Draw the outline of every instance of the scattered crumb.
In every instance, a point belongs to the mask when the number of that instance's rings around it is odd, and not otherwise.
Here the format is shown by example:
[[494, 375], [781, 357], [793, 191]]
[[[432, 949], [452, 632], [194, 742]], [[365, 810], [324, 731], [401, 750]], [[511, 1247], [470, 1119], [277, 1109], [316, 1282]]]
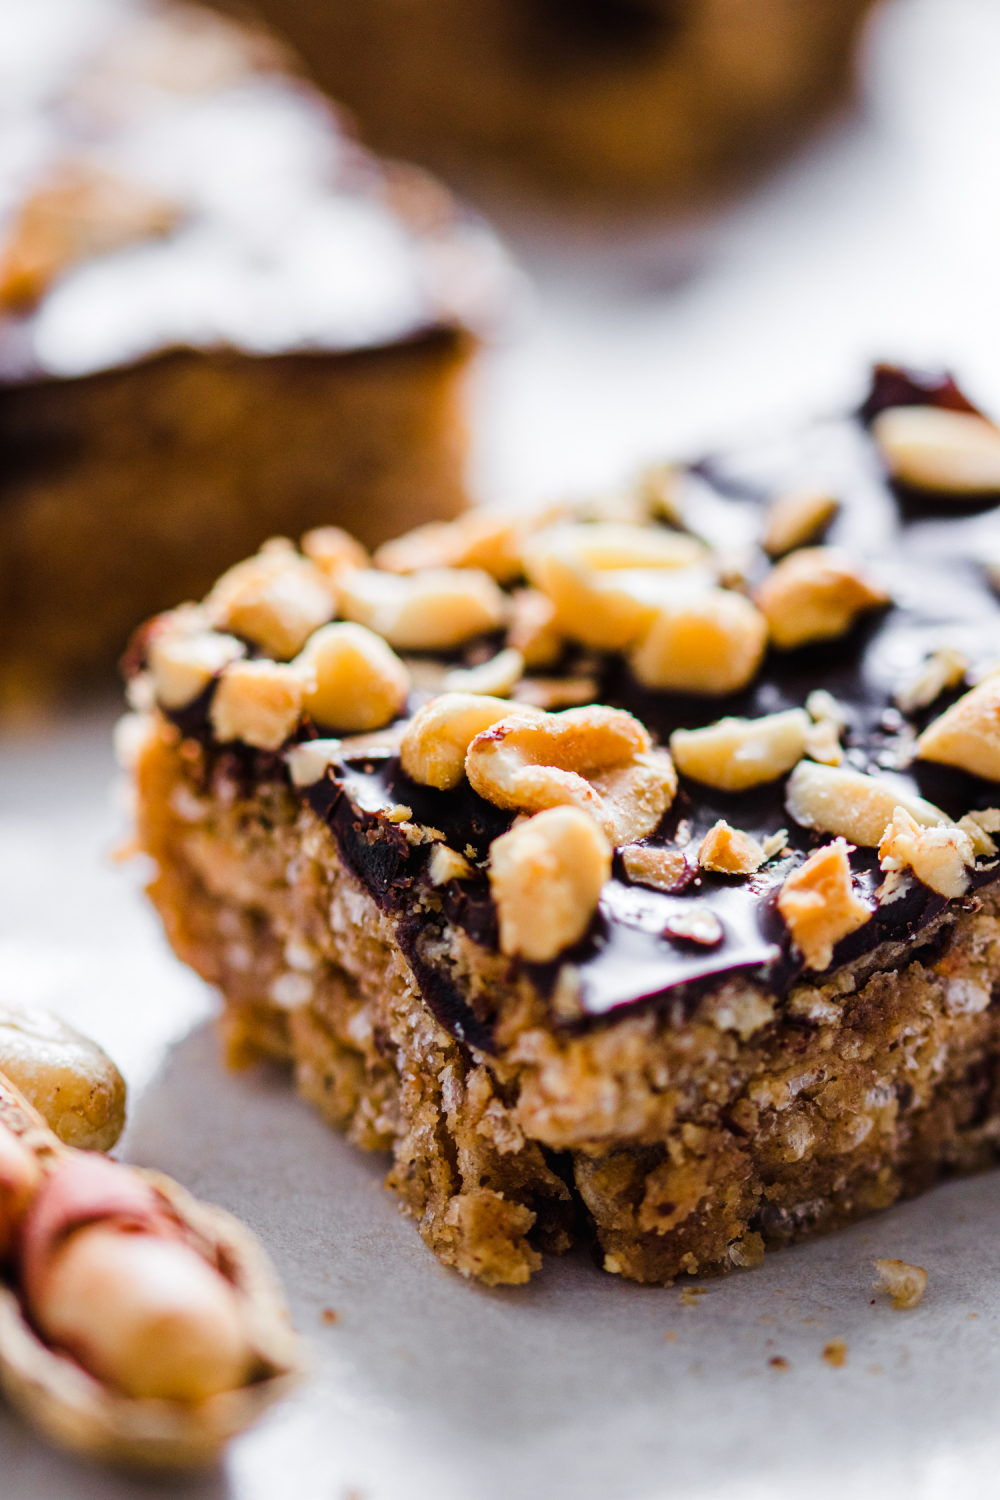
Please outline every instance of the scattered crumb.
[[847, 1363], [848, 1347], [845, 1341], [839, 1339], [835, 1339], [828, 1342], [823, 1349], [823, 1359], [831, 1366], [837, 1368], [843, 1367]]
[[700, 1287], [696, 1288], [684, 1288], [681, 1292], [681, 1304], [687, 1307], [693, 1307], [698, 1305], [698, 1299], [706, 1295], [707, 1289]]
[[770, 1367], [779, 1370], [786, 1370], [790, 1368], [790, 1363], [787, 1358], [780, 1356], [772, 1356], [768, 1362]]
[[868, 1367], [868, 1372], [874, 1375], [882, 1374], [883, 1368], [880, 1364], [873, 1364]]
[[672, 1343], [677, 1341], [677, 1333], [673, 1330], [666, 1330], [664, 1337], [664, 1341]]
[[979, 1315], [973, 1312], [968, 1314], [968, 1319], [977, 1319]]
[[333, 1308], [327, 1307], [321, 1310], [320, 1318], [322, 1323], [326, 1325], [335, 1325], [339, 1320], [339, 1314]]
[[873, 1262], [880, 1278], [872, 1285], [877, 1292], [885, 1292], [893, 1297], [893, 1308], [900, 1310], [916, 1307], [923, 1297], [928, 1282], [928, 1273], [924, 1268], [898, 1259], [881, 1259]]

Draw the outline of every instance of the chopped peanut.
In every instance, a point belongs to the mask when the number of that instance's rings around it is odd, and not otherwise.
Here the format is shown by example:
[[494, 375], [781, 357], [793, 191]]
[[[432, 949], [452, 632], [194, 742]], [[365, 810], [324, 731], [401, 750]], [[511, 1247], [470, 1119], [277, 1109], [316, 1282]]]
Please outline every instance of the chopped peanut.
[[[422, 707], [406, 727], [401, 741], [400, 752], [402, 769], [415, 781], [444, 790], [457, 786], [464, 776], [466, 757], [469, 747], [478, 734], [517, 712], [508, 701], [483, 695], [445, 693]], [[539, 713], [526, 706], [522, 714], [528, 716]]]
[[810, 724], [806, 737], [805, 752], [811, 759], [826, 765], [835, 766], [840, 765], [844, 757], [840, 742], [838, 725], [831, 719], [822, 719]]
[[194, 701], [225, 666], [245, 655], [245, 645], [234, 637], [205, 630], [189, 635], [166, 630], [154, 635], [150, 642], [147, 659], [156, 700], [164, 709], [179, 709]]
[[835, 944], [869, 920], [872, 914], [867, 905], [855, 892], [852, 884], [849, 856], [853, 846], [839, 839], [816, 851], [785, 879], [776, 904], [808, 968], [819, 972], [830, 966]]
[[903, 806], [921, 827], [944, 826], [950, 821], [945, 814], [921, 798], [902, 792], [891, 782], [848, 769], [801, 761], [789, 779], [786, 796], [786, 808], [801, 826], [846, 837], [856, 844], [873, 848], [878, 846], [897, 806]]
[[664, 935], [672, 938], [695, 943], [703, 947], [713, 947], [718, 945], [724, 937], [724, 930], [719, 919], [706, 905], [692, 905], [689, 909], [671, 911], [664, 926]]
[[302, 551], [306, 556], [335, 587], [339, 575], [348, 569], [364, 569], [370, 565], [366, 549], [350, 533], [337, 526], [323, 526], [304, 533], [300, 543]]
[[970, 665], [968, 658], [960, 650], [945, 646], [932, 653], [905, 684], [896, 692], [894, 702], [903, 713], [910, 714], [933, 703], [942, 692], [961, 683]]
[[884, 589], [867, 576], [850, 556], [839, 549], [830, 547], [811, 547], [794, 552], [775, 565], [755, 594], [756, 603], [766, 616], [774, 644], [781, 649], [791, 649], [811, 642], [835, 638], [849, 630], [861, 613], [887, 604], [890, 599]]
[[995, 842], [977, 820], [974, 814], [967, 814], [958, 820], [956, 827], [960, 829], [969, 837], [976, 858], [991, 858], [997, 854], [997, 847]]
[[1000, 430], [978, 414], [929, 407], [910, 406], [886, 409], [877, 416], [872, 427], [873, 435], [892, 477], [917, 489], [969, 495], [1000, 491]]
[[444, 884], [453, 879], [468, 879], [474, 875], [474, 869], [464, 855], [442, 843], [436, 843], [432, 849], [428, 865], [428, 875], [431, 885], [438, 886]]
[[699, 849], [699, 865], [703, 868], [731, 875], [746, 875], [754, 873], [764, 861], [765, 855], [763, 848], [755, 839], [741, 830], [735, 829], [721, 818], [706, 834]]
[[648, 688], [715, 696], [737, 691], [751, 681], [763, 657], [767, 639], [767, 621], [751, 601], [735, 592], [710, 587], [691, 599], [661, 608], [644, 639], [631, 656], [631, 669], [640, 683]]
[[555, 607], [551, 600], [539, 590], [531, 588], [514, 589], [511, 599], [511, 614], [506, 643], [508, 647], [520, 651], [527, 669], [551, 666], [559, 660], [563, 650], [562, 638], [554, 627]]
[[501, 583], [509, 583], [522, 573], [521, 554], [526, 525], [481, 510], [472, 510], [453, 522], [430, 522], [382, 545], [374, 556], [375, 567], [394, 573], [407, 574], [429, 569], [469, 567], [483, 569]]
[[874, 1262], [879, 1278], [872, 1284], [875, 1291], [888, 1293], [893, 1299], [893, 1309], [908, 1310], [917, 1306], [923, 1298], [928, 1280], [928, 1273], [925, 1268], [899, 1259], [879, 1259]]
[[839, 501], [827, 492], [820, 490], [793, 492], [776, 497], [769, 506], [762, 546], [771, 557], [779, 557], [816, 540], [832, 521], [839, 508]]
[[340, 576], [338, 590], [342, 614], [348, 619], [369, 627], [397, 648], [407, 650], [451, 649], [475, 636], [495, 630], [504, 622], [506, 599], [492, 578], [480, 569], [431, 569], [404, 576], [371, 569], [360, 569]]
[[954, 766], [987, 780], [1000, 781], [1000, 674], [993, 674], [963, 696], [929, 725], [917, 741], [916, 754], [918, 758]]
[[304, 686], [302, 704], [304, 710], [318, 725], [348, 733], [363, 732], [382, 728], [399, 714], [405, 705], [410, 688], [410, 678], [406, 668], [384, 640], [366, 627], [352, 623], [340, 622], [323, 626], [312, 635], [293, 664], [300, 672]]
[[693, 538], [662, 529], [614, 523], [597, 523], [559, 526], [543, 531], [529, 541], [525, 550], [525, 570], [532, 584], [549, 597], [555, 607], [554, 628], [562, 635], [596, 649], [621, 650], [639, 638], [654, 620], [660, 593], [671, 583], [656, 575], [689, 570], [707, 557], [704, 546]]
[[652, 750], [648, 732], [629, 713], [605, 707], [587, 707], [527, 718], [522, 708], [479, 734], [470, 744], [465, 764], [470, 783], [479, 794], [500, 807], [532, 812], [570, 803], [589, 813], [616, 846], [653, 832], [676, 793], [676, 777], [670, 757], [663, 751]]
[[905, 808], [897, 806], [879, 844], [880, 865], [884, 872], [897, 873], [908, 867], [922, 883], [939, 894], [949, 898], [956, 898], [964, 894], [969, 884], [969, 867], [975, 862], [975, 850], [970, 836], [959, 827], [921, 827]]
[[524, 659], [520, 652], [512, 648], [507, 648], [481, 665], [467, 669], [454, 669], [445, 675], [442, 686], [444, 692], [462, 692], [470, 694], [483, 694], [495, 697], [508, 697], [521, 677], [524, 669]]
[[320, 569], [297, 553], [289, 541], [278, 537], [265, 544], [257, 555], [234, 566], [220, 577], [205, 600], [204, 609], [212, 625], [252, 641], [270, 655], [283, 661], [296, 655], [313, 632], [332, 618], [335, 611], [333, 594]]
[[301, 714], [303, 691], [302, 677], [292, 667], [266, 660], [232, 662], [223, 672], [211, 703], [209, 714], [215, 738], [221, 742], [238, 740], [260, 749], [276, 751], [294, 730]]
[[649, 846], [641, 844], [629, 844], [620, 849], [626, 874], [631, 882], [670, 892], [677, 890], [686, 884], [691, 872], [683, 850]]
[[803, 757], [810, 728], [809, 716], [801, 709], [794, 709], [754, 719], [728, 717], [702, 729], [675, 731], [670, 740], [670, 748], [676, 765], [681, 774], [722, 790], [737, 791], [778, 779]]
[[542, 812], [494, 841], [490, 848], [490, 883], [498, 914], [501, 951], [534, 962], [549, 962], [583, 937], [597, 908], [601, 890], [611, 874], [611, 850], [604, 835], [587, 814], [572, 806], [558, 806]]

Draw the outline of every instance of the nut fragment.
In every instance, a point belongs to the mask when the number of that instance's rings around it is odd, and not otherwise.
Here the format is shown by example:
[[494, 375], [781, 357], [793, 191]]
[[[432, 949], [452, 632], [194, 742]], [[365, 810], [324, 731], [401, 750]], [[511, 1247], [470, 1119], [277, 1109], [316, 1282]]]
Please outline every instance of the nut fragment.
[[453, 879], [468, 879], [474, 875], [475, 871], [465, 856], [442, 843], [435, 843], [428, 864], [428, 877], [432, 885], [437, 886], [444, 884]]
[[293, 667], [266, 660], [236, 661], [224, 670], [212, 700], [209, 716], [215, 738], [222, 743], [238, 740], [263, 750], [277, 750], [291, 734], [299, 720], [302, 705], [303, 683], [300, 675]]
[[538, 589], [523, 588], [514, 590], [511, 596], [511, 614], [506, 641], [507, 647], [521, 651], [526, 669], [550, 666], [559, 660], [563, 650], [562, 638], [554, 627], [555, 607], [551, 600]]
[[548, 962], [583, 937], [595, 913], [602, 888], [611, 875], [611, 849], [603, 833], [586, 813], [568, 805], [545, 810], [494, 841], [490, 848], [490, 883], [498, 914], [501, 951], [509, 955], [519, 955], [532, 962]]
[[[688, 571], [707, 557], [705, 547], [693, 538], [659, 528], [610, 523], [560, 525], [543, 531], [529, 541], [524, 554], [525, 570], [531, 583], [550, 598], [555, 608], [554, 629], [570, 639], [598, 649], [618, 650], [638, 640], [654, 619], [660, 593], [673, 582], [661, 575]], [[699, 583], [706, 582], [699, 569]]]
[[375, 552], [374, 563], [377, 568], [395, 573], [406, 574], [428, 569], [473, 567], [485, 570], [501, 583], [507, 583], [518, 577], [522, 571], [521, 554], [526, 525], [482, 510], [473, 510], [451, 522], [430, 522], [384, 544]]
[[316, 566], [328, 581], [335, 586], [339, 575], [349, 569], [366, 568], [370, 565], [366, 549], [348, 531], [336, 526], [325, 526], [311, 530], [303, 535], [300, 543], [302, 551]]
[[924, 1267], [897, 1259], [879, 1259], [874, 1262], [879, 1277], [873, 1284], [874, 1291], [887, 1293], [893, 1297], [893, 1308], [899, 1310], [911, 1309], [919, 1304], [925, 1292], [928, 1280], [928, 1273]]
[[903, 713], [910, 714], [933, 703], [942, 692], [961, 683], [970, 664], [965, 654], [954, 648], [945, 646], [928, 656], [913, 675], [894, 695], [895, 704]]
[[762, 545], [770, 556], [779, 557], [816, 540], [832, 521], [839, 508], [839, 500], [825, 491], [804, 490], [777, 496], [769, 505]]
[[767, 622], [755, 605], [739, 593], [713, 588], [660, 610], [643, 640], [631, 656], [631, 668], [638, 681], [648, 688], [718, 696], [741, 689], [753, 678], [763, 657], [767, 638]]
[[855, 892], [852, 884], [849, 856], [853, 846], [838, 838], [832, 843], [816, 851], [785, 879], [778, 897], [778, 908], [808, 968], [818, 971], [825, 970], [832, 962], [834, 945], [870, 919], [871, 913], [867, 905]]
[[811, 725], [808, 715], [801, 709], [794, 709], [753, 719], [726, 717], [707, 727], [695, 730], [676, 730], [670, 738], [670, 750], [680, 773], [721, 790], [737, 791], [778, 779], [802, 759]]
[[902, 806], [897, 806], [879, 844], [880, 867], [886, 873], [898, 873], [905, 868], [911, 869], [922, 883], [946, 898], [956, 898], [964, 894], [969, 884], [969, 867], [975, 863], [975, 851], [970, 835], [958, 827], [922, 827]]
[[403, 710], [410, 688], [410, 677], [405, 666], [382, 638], [362, 625], [342, 622], [323, 626], [312, 635], [292, 665], [301, 672], [303, 683], [302, 709], [319, 725], [349, 733], [381, 729]]
[[521, 678], [510, 695], [515, 702], [551, 711], [586, 705], [595, 701], [599, 694], [599, 684], [596, 678], [588, 676], [558, 677], [535, 677]]
[[791, 649], [811, 642], [835, 638], [847, 632], [861, 614], [889, 603], [889, 595], [864, 572], [849, 554], [832, 547], [813, 547], [796, 551], [776, 564], [755, 594], [756, 603], [766, 616], [774, 644], [781, 649]]
[[997, 845], [989, 835], [1000, 831], [1000, 809], [987, 809], [983, 811], [973, 811], [958, 820], [957, 826], [965, 831], [970, 838], [977, 857], [990, 858], [997, 854]]
[[470, 783], [481, 796], [501, 807], [530, 813], [570, 803], [589, 813], [616, 846], [653, 832], [676, 793], [676, 774], [668, 754], [652, 749], [648, 733], [635, 718], [621, 710], [597, 706], [527, 717], [523, 708], [480, 733], [470, 744], [465, 764]]
[[148, 650], [147, 659], [156, 700], [164, 709], [179, 709], [194, 701], [227, 664], [245, 655], [245, 646], [233, 636], [205, 630], [190, 634], [169, 629], [153, 634]]
[[293, 785], [299, 789], [315, 784], [322, 779], [328, 766], [340, 760], [342, 752], [342, 740], [333, 738], [305, 741], [292, 747], [286, 754], [286, 760]]
[[917, 741], [916, 754], [918, 758], [954, 766], [988, 780], [1000, 781], [1000, 674], [993, 674], [963, 696], [931, 723]]
[[477, 568], [427, 570], [404, 576], [373, 569], [361, 569], [340, 575], [338, 593], [343, 617], [369, 627], [396, 648], [408, 650], [450, 649], [477, 635], [492, 632], [503, 623], [506, 607], [505, 598], [490, 575]]
[[286, 538], [276, 538], [265, 544], [257, 555], [234, 566], [221, 576], [205, 599], [204, 608], [211, 625], [250, 640], [271, 656], [283, 660], [296, 656], [310, 635], [334, 616], [334, 598], [321, 570], [296, 552]]
[[731, 875], [746, 875], [754, 873], [764, 861], [765, 853], [761, 845], [744, 831], [732, 827], [723, 819], [719, 819], [704, 837], [699, 850], [699, 865], [703, 868]]
[[688, 881], [692, 872], [682, 849], [674, 848], [654, 847], [642, 844], [630, 844], [621, 848], [621, 855], [627, 877], [632, 882], [671, 892], [681, 889]]
[[[458, 786], [464, 776], [467, 751], [478, 734], [518, 712], [507, 701], [485, 695], [445, 693], [420, 708], [405, 729], [400, 746], [401, 767], [415, 782], [445, 790]], [[526, 706], [522, 712], [525, 717], [538, 712]]]
[[5, 1261], [14, 1248], [21, 1224], [39, 1184], [41, 1173], [36, 1157], [7, 1126], [0, 1122], [0, 1261]]
[[443, 690], [447, 692], [461, 692], [502, 697], [508, 696], [523, 674], [524, 660], [520, 652], [512, 648], [507, 648], [481, 665], [467, 669], [455, 669], [447, 673], [443, 682]]
[[724, 929], [719, 919], [707, 906], [695, 904], [689, 908], [672, 912], [667, 919], [664, 926], [664, 935], [676, 939], [695, 943], [703, 947], [713, 947], [718, 945], [724, 937]]
[[801, 761], [792, 774], [787, 785], [786, 806], [792, 817], [803, 827], [843, 836], [862, 846], [876, 848], [898, 805], [904, 807], [920, 826], [947, 826], [950, 821], [945, 814], [923, 799], [901, 791], [892, 783], [848, 769]]
[[892, 476], [896, 479], [915, 488], [964, 495], [984, 494], [1000, 490], [1000, 430], [980, 415], [932, 407], [909, 406], [886, 409], [877, 416], [872, 427], [872, 433]]

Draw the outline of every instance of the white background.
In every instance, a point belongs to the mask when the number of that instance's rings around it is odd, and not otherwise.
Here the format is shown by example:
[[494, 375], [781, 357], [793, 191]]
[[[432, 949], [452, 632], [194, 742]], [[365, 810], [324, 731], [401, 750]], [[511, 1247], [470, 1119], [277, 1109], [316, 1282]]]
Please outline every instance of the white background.
[[[830, 1239], [767, 1258], [762, 1268], [713, 1283], [692, 1308], [677, 1289], [641, 1289], [597, 1273], [584, 1253], [550, 1264], [527, 1289], [481, 1290], [440, 1268], [379, 1186], [384, 1165], [325, 1130], [276, 1073], [224, 1074], [212, 1026], [213, 996], [173, 960], [140, 894], [141, 871], [109, 859], [125, 828], [108, 741], [117, 704], [98, 703], [70, 718], [9, 733], [0, 744], [0, 993], [43, 1001], [98, 1038], [118, 1060], [132, 1088], [124, 1155], [166, 1169], [201, 1195], [237, 1211], [263, 1238], [288, 1284], [296, 1320], [315, 1350], [315, 1375], [299, 1396], [234, 1446], [219, 1472], [151, 1491], [177, 1500], [663, 1500], [667, 1497], [880, 1497], [919, 1500], [1000, 1495], [1000, 1183], [994, 1175], [951, 1185]], [[862, 106], [738, 206], [679, 225], [595, 234], [500, 215], [538, 290], [515, 331], [483, 364], [474, 391], [476, 489], [491, 501], [514, 504], [613, 485], [644, 459], [688, 453], [854, 401], [872, 356], [951, 364], [973, 396], [1000, 414], [1000, 0], [898, 0], [882, 12], [871, 38]], [[148, 1489], [56, 1457], [0, 1410], [1, 1500], [123, 1500]], [[931, 1272], [925, 1304], [906, 1315], [871, 1303], [872, 1259], [883, 1254], [917, 1260]], [[820, 1356], [829, 1338], [848, 1341], [847, 1366], [833, 1370]], [[337, 1309], [337, 1326], [322, 1325], [322, 1308]]]

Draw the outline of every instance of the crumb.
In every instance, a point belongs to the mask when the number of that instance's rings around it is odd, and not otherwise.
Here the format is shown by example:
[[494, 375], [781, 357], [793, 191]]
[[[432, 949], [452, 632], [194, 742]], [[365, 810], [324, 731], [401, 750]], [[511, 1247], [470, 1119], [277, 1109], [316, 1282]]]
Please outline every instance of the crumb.
[[327, 1307], [321, 1310], [320, 1318], [321, 1322], [326, 1325], [335, 1325], [339, 1320], [339, 1314], [333, 1308]]
[[880, 1278], [873, 1285], [876, 1292], [886, 1292], [892, 1296], [894, 1308], [898, 1310], [910, 1309], [917, 1306], [924, 1294], [928, 1279], [928, 1273], [924, 1268], [898, 1259], [881, 1259], [874, 1262]]
[[673, 1330], [667, 1330], [664, 1335], [664, 1341], [671, 1343], [676, 1342], [677, 1336], [676, 1332]]
[[837, 1368], [843, 1367], [847, 1363], [848, 1346], [843, 1340], [835, 1339], [828, 1342], [823, 1349], [823, 1359], [831, 1366]]
[[772, 1356], [768, 1362], [770, 1367], [779, 1370], [786, 1370], [790, 1368], [790, 1362], [784, 1356]]
[[682, 1305], [689, 1307], [694, 1307], [698, 1305], [698, 1299], [706, 1295], [706, 1288], [684, 1288], [681, 1292], [681, 1299]]
[[977, 1319], [979, 1315], [973, 1312], [968, 1314], [968, 1319]]
[[868, 1373], [875, 1375], [881, 1374], [884, 1368], [879, 1364], [873, 1364], [868, 1367]]

